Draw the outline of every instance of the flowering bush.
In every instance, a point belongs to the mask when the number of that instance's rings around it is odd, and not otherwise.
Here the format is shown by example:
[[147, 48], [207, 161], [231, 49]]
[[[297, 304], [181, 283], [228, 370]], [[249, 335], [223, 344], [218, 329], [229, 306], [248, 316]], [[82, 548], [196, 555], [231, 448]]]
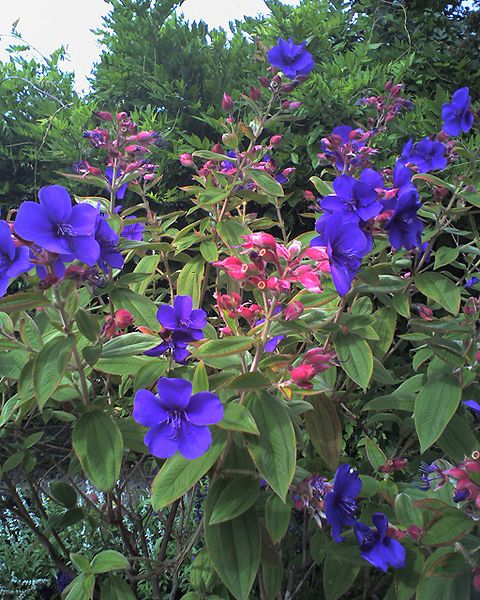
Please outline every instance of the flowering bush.
[[[395, 164], [383, 164], [379, 137], [412, 106], [400, 83], [387, 82], [383, 91], [358, 103], [365, 111], [364, 127], [341, 124], [324, 137], [318, 159], [324, 168], [304, 192], [309, 229], [293, 239], [283, 218], [296, 170], [276, 160], [284, 123], [297, 119], [299, 104], [291, 95], [315, 67], [306, 45], [280, 39], [267, 55], [271, 65], [255, 87], [235, 98], [225, 92], [221, 105], [227, 117], [209, 122], [219, 133], [210, 149], [181, 154], [179, 160], [192, 174], [190, 210], [157, 215], [150, 205], [152, 190], [161, 177], [149, 151], [162, 142], [155, 131], [140, 131], [127, 113], [96, 112], [101, 125], [83, 135], [106, 159], [106, 165], [81, 161], [69, 178], [103, 191], [104, 195], [72, 198], [60, 184], [42, 188], [37, 201], [25, 201], [0, 224], [1, 273], [0, 334], [3, 403], [0, 418], [2, 447], [7, 456], [1, 467], [2, 503], [31, 529], [64, 579], [63, 598], [136, 598], [148, 586], [147, 598], [162, 598], [161, 574], [169, 573], [170, 598], [233, 598], [318, 597], [320, 583], [328, 600], [343, 596], [403, 598], [466, 597], [479, 585], [478, 538], [474, 535], [479, 506], [480, 450], [476, 433], [480, 395], [475, 383], [480, 361], [476, 322], [480, 311], [476, 175], [478, 157], [452, 136], [470, 132], [475, 121], [468, 88], [459, 89], [442, 109], [443, 130], [423, 140], [407, 140]], [[73, 525], [88, 521], [101, 530], [104, 547], [82, 553], [69, 533]], [[158, 521], [162, 534], [152, 549], [145, 533]], [[179, 580], [179, 570], [194, 555], [188, 583]], [[35, 518], [16, 484], [29, 486]], [[52, 515], [43, 501], [45, 494], [63, 509]], [[197, 525], [193, 532], [184, 526], [194, 511]], [[148, 486], [148, 511], [138, 511]], [[103, 495], [85, 493], [85, 480]]]

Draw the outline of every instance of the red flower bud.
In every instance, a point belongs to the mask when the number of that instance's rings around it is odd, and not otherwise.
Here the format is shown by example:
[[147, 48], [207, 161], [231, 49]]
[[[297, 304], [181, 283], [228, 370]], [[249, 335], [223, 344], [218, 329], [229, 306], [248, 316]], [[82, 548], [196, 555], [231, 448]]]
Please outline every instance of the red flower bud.
[[417, 309], [418, 313], [421, 319], [428, 321], [432, 321], [433, 319], [433, 311], [428, 307], [422, 304], [418, 304]]
[[252, 86], [250, 86], [250, 98], [255, 101], [257, 101], [261, 99], [261, 91], [259, 88]]
[[223, 110], [227, 112], [231, 112], [234, 108], [235, 104], [231, 96], [226, 93], [224, 93], [221, 105]]
[[124, 309], [118, 309], [115, 314], [115, 321], [118, 328], [122, 329], [126, 328], [134, 323], [134, 318], [132, 314], [128, 310]]
[[192, 155], [188, 153], [182, 153], [179, 157], [180, 163], [185, 167], [193, 167], [194, 163]]
[[111, 122], [113, 121], [113, 117], [111, 113], [110, 112], [102, 111], [94, 111], [94, 115], [102, 120]]
[[315, 199], [315, 195], [309, 190], [304, 190], [303, 192], [303, 196], [306, 201], [314, 201]]
[[417, 541], [420, 537], [422, 535], [422, 531], [418, 526], [414, 525], [410, 525], [407, 530], [407, 534], [411, 537], [412, 540]]
[[273, 135], [270, 139], [270, 145], [273, 147], [278, 147], [281, 143], [283, 139], [283, 136], [281, 135]]
[[291, 381], [299, 387], [306, 389], [308, 389], [312, 387], [311, 381], [316, 373], [315, 368], [307, 364], [303, 364], [293, 368], [290, 372]]
[[292, 321], [300, 317], [304, 310], [303, 304], [299, 301], [291, 301], [286, 307], [284, 311], [284, 316], [286, 321]]
[[270, 79], [269, 79], [266, 77], [262, 76], [258, 78], [258, 79], [262, 87], [267, 88], [271, 87], [270, 86]]

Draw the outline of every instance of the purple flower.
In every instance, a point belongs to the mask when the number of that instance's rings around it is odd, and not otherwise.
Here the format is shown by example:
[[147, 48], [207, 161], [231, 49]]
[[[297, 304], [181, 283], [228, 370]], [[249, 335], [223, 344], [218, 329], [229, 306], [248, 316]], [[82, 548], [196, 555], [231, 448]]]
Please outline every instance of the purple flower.
[[408, 250], [421, 245], [421, 234], [423, 230], [423, 222], [417, 217], [417, 210], [421, 207], [421, 203], [418, 192], [414, 189], [408, 189], [398, 196], [391, 218], [386, 222], [385, 227], [388, 233], [391, 246], [397, 250], [403, 247]]
[[[123, 201], [126, 192], [127, 186], [127, 182], [119, 187], [116, 191], [116, 198]], [[110, 191], [113, 181], [113, 168], [109, 165], [105, 170], [105, 175], [109, 184]], [[123, 173], [120, 169], [116, 174], [117, 176], [116, 181], [122, 177]]]
[[337, 195], [330, 195], [323, 198], [321, 202], [321, 207], [325, 210], [332, 212], [342, 211], [344, 213], [350, 213], [365, 221], [378, 215], [382, 210], [382, 204], [377, 201], [377, 193], [375, 188], [379, 187], [383, 188], [383, 179], [378, 173], [370, 169], [364, 169], [359, 181], [348, 175], [342, 175], [336, 178], [333, 183], [333, 188]]
[[342, 296], [346, 295], [350, 289], [354, 278], [360, 268], [363, 256], [370, 250], [371, 242], [360, 228], [357, 222], [341, 212], [326, 215], [317, 221], [316, 228], [320, 235], [311, 241], [311, 246], [325, 246], [329, 257], [332, 278], [338, 293]]
[[117, 249], [118, 235], [110, 226], [106, 220], [98, 214], [95, 233], [95, 238], [99, 245], [100, 249], [100, 255], [98, 259], [98, 263], [100, 267], [105, 273], [109, 272], [109, 267], [120, 269], [124, 266], [124, 259], [122, 255]]
[[442, 104], [442, 118], [444, 122], [443, 131], [452, 136], [458, 136], [462, 132], [468, 132], [471, 128], [473, 124], [474, 116], [470, 109], [471, 100], [468, 87], [463, 87], [454, 92], [451, 102]]
[[70, 197], [66, 189], [58, 185], [52, 185], [40, 189], [39, 193], [40, 203], [29, 201], [23, 202], [20, 206], [14, 226], [16, 232], [21, 238], [34, 243], [44, 249], [61, 255], [65, 261], [70, 261], [76, 258], [89, 265], [95, 264], [99, 258], [100, 248], [94, 237], [96, 225], [97, 212], [94, 207], [86, 203], [78, 204], [72, 207]]
[[[360, 155], [362, 149], [366, 147], [365, 141], [366, 139], [365, 132], [359, 128], [354, 130], [351, 126], [341, 125], [333, 128], [332, 135], [322, 140], [322, 147], [326, 156], [333, 160], [335, 166], [339, 171], [343, 172], [346, 166], [346, 162], [353, 167], [358, 166], [364, 161], [366, 157]], [[332, 143], [336, 141], [333, 135], [341, 139], [342, 146], [338, 148], [338, 144]]]
[[446, 147], [444, 144], [438, 141], [433, 141], [428, 138], [425, 138], [412, 146], [412, 140], [408, 141], [403, 150], [401, 160], [405, 163], [411, 163], [416, 164], [420, 173], [425, 173], [434, 170], [443, 170], [447, 165], [447, 160], [445, 155]]
[[15, 278], [22, 273], [28, 271], [32, 266], [30, 260], [30, 252], [28, 246], [16, 246], [13, 241], [10, 229], [7, 223], [3, 219], [0, 223], [0, 297], [5, 294], [11, 279]]
[[284, 335], [278, 335], [269, 339], [264, 345], [264, 351], [267, 352], [274, 352], [277, 346], [285, 337]]
[[[227, 171], [227, 172], [235, 169], [235, 165], [233, 162], [229, 161], [221, 161], [222, 171]], [[237, 158], [237, 155], [235, 151], [231, 150], [227, 151], [227, 156], [231, 158]]]
[[192, 385], [189, 381], [182, 379], [161, 377], [157, 383], [157, 396], [145, 389], [137, 390], [134, 400], [133, 418], [142, 425], [151, 429], [145, 436], [144, 441], [151, 454], [160, 458], [167, 458], [173, 455], [178, 450], [182, 456], [190, 460], [196, 459], [205, 453], [211, 445], [212, 438], [208, 425], [215, 424], [223, 419], [223, 405], [217, 396], [208, 391], [198, 392], [192, 396]]
[[372, 520], [377, 530], [374, 530], [359, 521], [354, 524], [354, 531], [361, 550], [361, 556], [372, 565], [386, 572], [389, 566], [398, 569], [405, 567], [406, 561], [406, 552], [404, 547], [396, 540], [387, 536], [388, 523], [387, 518], [383, 513], [373, 513]]
[[160, 305], [157, 312], [157, 318], [160, 323], [166, 330], [183, 332], [191, 337], [190, 341], [203, 339], [202, 329], [207, 325], [207, 313], [202, 309], [193, 309], [193, 300], [189, 295], [177, 296], [174, 301], [173, 307], [167, 304]]
[[121, 233], [121, 237], [129, 240], [138, 241], [143, 241], [143, 233], [145, 229], [145, 225], [139, 222], [135, 222], [134, 219], [126, 219], [124, 227]]
[[471, 400], [466, 400], [461, 403], [475, 412], [480, 413], [480, 404], [474, 400], [472, 398]]
[[270, 49], [267, 56], [270, 64], [277, 67], [282, 70], [286, 77], [293, 79], [299, 76], [306, 76], [311, 72], [314, 67], [314, 61], [312, 56], [305, 48], [306, 40], [299, 45], [295, 45], [291, 37], [286, 41], [278, 37], [278, 45]]
[[355, 522], [355, 518], [358, 508], [358, 504], [356, 499], [362, 487], [362, 482], [359, 478], [358, 472], [353, 469], [347, 464], [339, 465], [335, 475], [333, 491], [326, 494], [325, 499], [325, 510], [328, 524], [332, 526], [332, 537], [335, 542], [340, 542], [344, 539], [340, 534], [343, 526], [352, 526]]
[[474, 285], [475, 285], [480, 282], [480, 280], [478, 277], [474, 276], [473, 276], [470, 278], [465, 282], [465, 286], [466, 288], [471, 287]]
[[187, 347], [190, 342], [193, 341], [189, 334], [181, 331], [174, 331], [173, 333], [167, 332], [163, 339], [162, 343], [155, 347], [149, 350], [144, 352], [145, 355], [150, 356], [162, 356], [169, 353], [177, 363], [184, 364], [189, 354]]

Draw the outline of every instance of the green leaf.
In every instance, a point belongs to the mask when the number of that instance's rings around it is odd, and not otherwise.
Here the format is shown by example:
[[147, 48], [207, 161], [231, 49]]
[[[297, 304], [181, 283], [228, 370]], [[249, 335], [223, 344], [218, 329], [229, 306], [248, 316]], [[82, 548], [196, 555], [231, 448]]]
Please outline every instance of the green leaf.
[[145, 326], [157, 333], [160, 329], [160, 325], [156, 317], [157, 307], [153, 301], [146, 297], [136, 293], [126, 288], [122, 288], [118, 287], [111, 290], [110, 295], [113, 303], [116, 309], [123, 308], [129, 311], [134, 316], [136, 326]]
[[98, 574], [105, 573], [116, 570], [122, 570], [129, 569], [130, 565], [128, 559], [124, 557], [121, 553], [115, 550], [103, 550], [94, 557], [90, 564], [91, 569], [93, 573]]
[[25, 311], [50, 305], [50, 301], [42, 292], [17, 292], [19, 293], [9, 295], [0, 299], [0, 311], [7, 313]]
[[77, 494], [73, 487], [65, 482], [61, 481], [52, 481], [49, 486], [51, 495], [56, 502], [67, 508], [72, 508], [76, 506], [77, 502]]
[[254, 338], [247, 336], [229, 336], [219, 339], [209, 340], [197, 348], [193, 353], [191, 354], [197, 358], [207, 358], [227, 356], [244, 352], [253, 346]]
[[90, 569], [90, 564], [86, 556], [81, 553], [70, 553], [69, 557], [72, 563], [77, 570], [81, 572], [88, 572]]
[[268, 173], [265, 171], [257, 169], [249, 169], [248, 172], [248, 176], [253, 180], [257, 187], [267, 194], [273, 196], [279, 197], [284, 196], [284, 192], [282, 187], [278, 181]]
[[244, 513], [256, 502], [259, 492], [259, 484], [257, 479], [253, 477], [243, 476], [239, 476], [234, 480], [228, 482], [218, 497], [211, 513], [210, 524], [212, 525], [230, 520]]
[[325, 196], [332, 194], [334, 190], [332, 184], [329, 182], [325, 182], [316, 176], [312, 176], [309, 180], [314, 186], [317, 191], [320, 195]]
[[177, 284], [177, 295], [188, 295], [192, 297], [194, 306], [198, 306], [204, 274], [205, 261], [202, 256], [196, 256], [195, 258], [185, 264], [178, 275]]
[[202, 256], [206, 262], [213, 262], [218, 260], [218, 250], [217, 246], [213, 240], [205, 240], [201, 242], [199, 249]]
[[424, 526], [424, 533], [420, 540], [422, 544], [433, 546], [438, 546], [450, 544], [469, 533], [475, 523], [467, 516], [463, 510], [455, 508], [446, 507], [442, 509], [434, 512], [434, 517]]
[[213, 564], [206, 547], [203, 547], [195, 558], [190, 568], [189, 579], [190, 577], [190, 582], [193, 588], [200, 591], [203, 589], [210, 591], [218, 580]]
[[161, 338], [156, 336], [134, 332], [115, 337], [107, 341], [103, 346], [100, 357], [103, 359], [115, 359], [129, 357], [138, 354], [143, 354], [145, 351], [153, 348], [161, 343]]
[[459, 248], [453, 248], [442, 246], [437, 250], [436, 249], [435, 253], [434, 271], [441, 267], [450, 264], [457, 259], [460, 251]]
[[[157, 357], [137, 356], [130, 356], [127, 359], [123, 357], [119, 358], [100, 359], [94, 366], [95, 370], [110, 374], [121, 375], [137, 375], [143, 368], [150, 367], [158, 369], [158, 376], [157, 378], [164, 374], [167, 365], [166, 360], [163, 360]], [[144, 386], [136, 386], [139, 387], [146, 387]]]
[[77, 421], [74, 427], [72, 437], [73, 447], [85, 473], [95, 487], [103, 491], [108, 491], [113, 488], [119, 477], [122, 460], [123, 446], [123, 440], [120, 430], [112, 417], [103, 411], [96, 410], [85, 414]]
[[284, 502], [276, 495], [270, 495], [270, 496], [265, 504], [265, 522], [267, 530], [271, 538], [274, 543], [279, 543], [286, 532], [290, 521], [292, 510], [292, 506], [290, 501]]
[[348, 376], [359, 385], [363, 388], [366, 389], [373, 373], [373, 354], [367, 342], [356, 335], [350, 334], [337, 333], [333, 336], [334, 346], [342, 367]]
[[19, 329], [22, 341], [27, 347], [33, 350], [39, 352], [43, 345], [43, 340], [40, 332], [37, 325], [33, 319], [28, 314], [24, 312], [21, 316], [20, 320]]
[[151, 254], [143, 257], [136, 266], [133, 272], [136, 273], [141, 273], [145, 275], [141, 282], [131, 284], [131, 290], [137, 294], [144, 295], [148, 287], [155, 275], [160, 258], [159, 254]]
[[395, 295], [392, 299], [392, 304], [393, 308], [397, 311], [397, 313], [406, 318], [410, 318], [410, 300], [407, 294], [402, 293], [402, 294]]
[[236, 600], [248, 600], [260, 564], [261, 544], [260, 527], [256, 511], [252, 508], [232, 520], [214, 525], [209, 524], [215, 504], [226, 485], [218, 482], [210, 488], [206, 504], [205, 519], [205, 537], [207, 548], [219, 577], [232, 594]]
[[365, 439], [366, 451], [367, 457], [373, 469], [378, 470], [379, 467], [387, 462], [387, 458], [384, 453], [378, 445], [370, 438], [366, 436]]
[[71, 582], [64, 592], [68, 592], [64, 600], [91, 600], [93, 596], [95, 584], [95, 576], [92, 574], [82, 573]]
[[71, 336], [66, 337], [61, 335], [49, 340], [43, 347], [40, 352], [36, 355], [33, 367], [33, 387], [41, 410], [45, 404], [49, 400], [63, 378], [72, 351], [73, 339]]
[[209, 391], [209, 381], [204, 362], [203, 361], [199, 361], [195, 369], [193, 377], [192, 386], [192, 393], [194, 394], [203, 391]]
[[257, 371], [253, 371], [242, 374], [227, 383], [224, 387], [226, 389], [231, 389], [245, 391], [253, 391], [267, 388], [271, 385], [270, 381], [261, 373]]
[[395, 500], [395, 514], [397, 519], [400, 524], [407, 528], [411, 525], [415, 525], [422, 529], [423, 527], [423, 517], [420, 509], [414, 506], [411, 497], [405, 493], [399, 493]]
[[323, 587], [326, 600], [336, 600], [346, 594], [353, 584], [359, 573], [361, 567], [349, 564], [347, 569], [343, 556], [332, 552], [328, 552], [325, 562], [323, 572]]
[[244, 242], [243, 236], [251, 234], [251, 230], [237, 219], [233, 218], [228, 218], [230, 219], [224, 220], [217, 224], [217, 232], [227, 248], [232, 248], [233, 253], [238, 253], [241, 249], [240, 247]]
[[452, 192], [456, 191], [455, 190], [455, 186], [429, 173], [418, 173], [413, 175], [412, 181], [421, 180], [431, 183], [436, 186], [440, 186], [445, 188]]
[[260, 433], [260, 436], [249, 436], [247, 440], [247, 447], [257, 468], [282, 500], [286, 500], [286, 495], [294, 475], [296, 459], [296, 443], [294, 429], [288, 412], [282, 401], [266, 393], [257, 393], [247, 398], [246, 405], [252, 413]]
[[473, 451], [479, 449], [480, 445], [479, 441], [469, 425], [463, 418], [455, 414], [448, 424], [438, 441], [439, 447], [444, 451], [448, 458], [457, 463], [463, 462], [465, 456], [470, 456]]
[[88, 339], [93, 342], [97, 340], [100, 334], [100, 324], [97, 318], [93, 314], [82, 308], [79, 308], [75, 315], [75, 321], [77, 325], [80, 332]]
[[100, 600], [136, 600], [135, 596], [131, 590], [128, 584], [121, 576], [115, 575], [110, 575], [106, 581], [102, 584]]
[[395, 309], [384, 307], [378, 310], [374, 313], [375, 321], [373, 325], [375, 331], [379, 337], [378, 341], [372, 342], [373, 351], [378, 358], [382, 358], [388, 350], [392, 344], [394, 337], [397, 319], [397, 315]]
[[155, 510], [159, 510], [182, 496], [211, 468], [218, 458], [225, 446], [226, 440], [226, 435], [222, 430], [216, 429], [212, 433], [212, 444], [208, 451], [200, 457], [194, 460], [189, 460], [185, 458], [178, 453], [166, 460], [157, 474], [153, 482], [151, 492], [151, 499], [152, 505]]
[[202, 158], [208, 160], [227, 161], [235, 163], [237, 159], [234, 157], [225, 156], [225, 155], [206, 150], [197, 150], [192, 153], [192, 156]]
[[457, 380], [451, 374], [427, 381], [418, 394], [415, 403], [414, 416], [415, 426], [420, 443], [420, 449], [422, 453], [438, 440], [456, 411], [459, 405], [461, 397], [461, 388]]
[[434, 301], [444, 308], [453, 315], [457, 315], [459, 311], [461, 295], [460, 290], [450, 279], [439, 273], [427, 272], [416, 275], [415, 283], [418, 290], [428, 298]]
[[221, 428], [227, 430], [240, 431], [256, 435], [259, 435], [259, 431], [253, 417], [250, 412], [246, 407], [235, 402], [231, 402], [225, 406], [223, 420], [217, 425]]
[[309, 396], [308, 400], [314, 408], [306, 413], [304, 417], [306, 429], [313, 445], [326, 465], [333, 470], [337, 468], [340, 456], [342, 439], [342, 429], [335, 404], [327, 397], [324, 395], [320, 396]]

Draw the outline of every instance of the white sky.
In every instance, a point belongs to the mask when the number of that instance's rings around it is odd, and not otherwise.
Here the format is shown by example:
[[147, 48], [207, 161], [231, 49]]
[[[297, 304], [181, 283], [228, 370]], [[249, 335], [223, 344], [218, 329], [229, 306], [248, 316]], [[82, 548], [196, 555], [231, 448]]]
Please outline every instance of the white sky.
[[[69, 59], [64, 66], [65, 70], [74, 71], [76, 76], [76, 87], [78, 91], [86, 90], [88, 86], [87, 77], [99, 55], [100, 49], [91, 30], [99, 27], [102, 22], [102, 16], [109, 11], [110, 5], [103, 0], [0, 0], [0, 60], [4, 60], [8, 56], [4, 49], [11, 43], [16, 43], [9, 35], [13, 23], [18, 19], [17, 31], [21, 33], [24, 39], [44, 55], [48, 56], [54, 50], [62, 45], [66, 47]], [[227, 29], [229, 21], [242, 18], [244, 15], [253, 16], [260, 13], [266, 14], [268, 10], [263, 0], [187, 0], [178, 11], [191, 21], [203, 19], [211, 28], [221, 26]], [[285, 4], [297, 5], [300, 0], [284, 0]]]

